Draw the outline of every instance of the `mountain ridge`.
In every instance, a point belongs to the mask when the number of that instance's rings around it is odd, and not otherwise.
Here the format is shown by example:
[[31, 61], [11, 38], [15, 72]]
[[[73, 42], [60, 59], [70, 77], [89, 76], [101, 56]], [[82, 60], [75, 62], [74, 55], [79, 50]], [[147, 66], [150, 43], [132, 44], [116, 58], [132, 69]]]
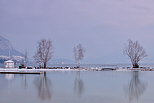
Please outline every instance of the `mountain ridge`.
[[[14, 48], [9, 40], [1, 36], [0, 36], [0, 56], [24, 56], [23, 53], [20, 52]], [[9, 52], [11, 52], [9, 53]], [[10, 55], [9, 55], [10, 54]]]

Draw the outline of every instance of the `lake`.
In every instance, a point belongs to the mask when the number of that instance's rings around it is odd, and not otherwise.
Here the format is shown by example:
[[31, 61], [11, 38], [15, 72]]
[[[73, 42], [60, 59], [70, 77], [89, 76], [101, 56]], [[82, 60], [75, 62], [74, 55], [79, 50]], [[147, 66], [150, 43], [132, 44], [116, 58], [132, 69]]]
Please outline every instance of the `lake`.
[[153, 103], [154, 101], [153, 94], [154, 96], [154, 72], [127, 72], [105, 71], [54, 71], [52, 72], [48, 72], [44, 75], [20, 74], [12, 75], [14, 74], [1, 74], [0, 77], [0, 103]]

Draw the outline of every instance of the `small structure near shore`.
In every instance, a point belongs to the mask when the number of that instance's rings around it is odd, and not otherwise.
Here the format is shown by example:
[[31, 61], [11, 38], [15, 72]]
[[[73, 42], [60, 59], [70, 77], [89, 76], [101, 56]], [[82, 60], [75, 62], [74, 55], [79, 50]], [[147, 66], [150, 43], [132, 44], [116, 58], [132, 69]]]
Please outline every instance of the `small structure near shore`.
[[14, 62], [15, 61], [9, 60], [4, 62], [5, 68], [14, 68]]

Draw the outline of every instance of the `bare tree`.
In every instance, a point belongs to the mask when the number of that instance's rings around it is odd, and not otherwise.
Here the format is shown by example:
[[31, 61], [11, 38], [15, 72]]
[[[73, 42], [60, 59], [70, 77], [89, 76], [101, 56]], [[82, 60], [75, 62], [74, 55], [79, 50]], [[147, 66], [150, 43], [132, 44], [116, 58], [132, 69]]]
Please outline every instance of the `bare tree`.
[[81, 59], [82, 61], [84, 57], [85, 49], [81, 46], [83, 45], [79, 44], [78, 45], [74, 47], [74, 57], [76, 62], [79, 67], [80, 65]]
[[43, 39], [39, 41], [38, 44], [37, 51], [35, 55], [34, 54], [34, 58], [37, 64], [38, 63], [41, 67], [46, 68], [47, 66], [48, 61], [49, 63], [49, 59], [50, 61], [53, 55], [53, 48], [52, 41], [50, 40]]
[[126, 46], [124, 50], [124, 54], [128, 56], [130, 59], [133, 66], [133, 68], [139, 68], [139, 61], [143, 59], [143, 58], [147, 56], [147, 55], [144, 49], [138, 42], [138, 41], [133, 42], [133, 41], [129, 39], [128, 41], [128, 45]]

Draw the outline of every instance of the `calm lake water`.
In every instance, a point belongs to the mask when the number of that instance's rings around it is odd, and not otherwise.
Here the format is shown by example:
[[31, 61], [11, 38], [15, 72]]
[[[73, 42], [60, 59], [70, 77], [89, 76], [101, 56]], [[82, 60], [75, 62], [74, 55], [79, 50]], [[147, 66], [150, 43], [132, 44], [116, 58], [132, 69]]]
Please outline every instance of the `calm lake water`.
[[2, 74], [0, 76], [0, 103], [153, 103], [154, 101], [154, 72], [127, 72], [105, 71], [101, 71], [97, 72], [91, 71], [52, 71], [54, 72], [49, 72], [45, 75], [31, 75], [27, 74], [22, 75]]

